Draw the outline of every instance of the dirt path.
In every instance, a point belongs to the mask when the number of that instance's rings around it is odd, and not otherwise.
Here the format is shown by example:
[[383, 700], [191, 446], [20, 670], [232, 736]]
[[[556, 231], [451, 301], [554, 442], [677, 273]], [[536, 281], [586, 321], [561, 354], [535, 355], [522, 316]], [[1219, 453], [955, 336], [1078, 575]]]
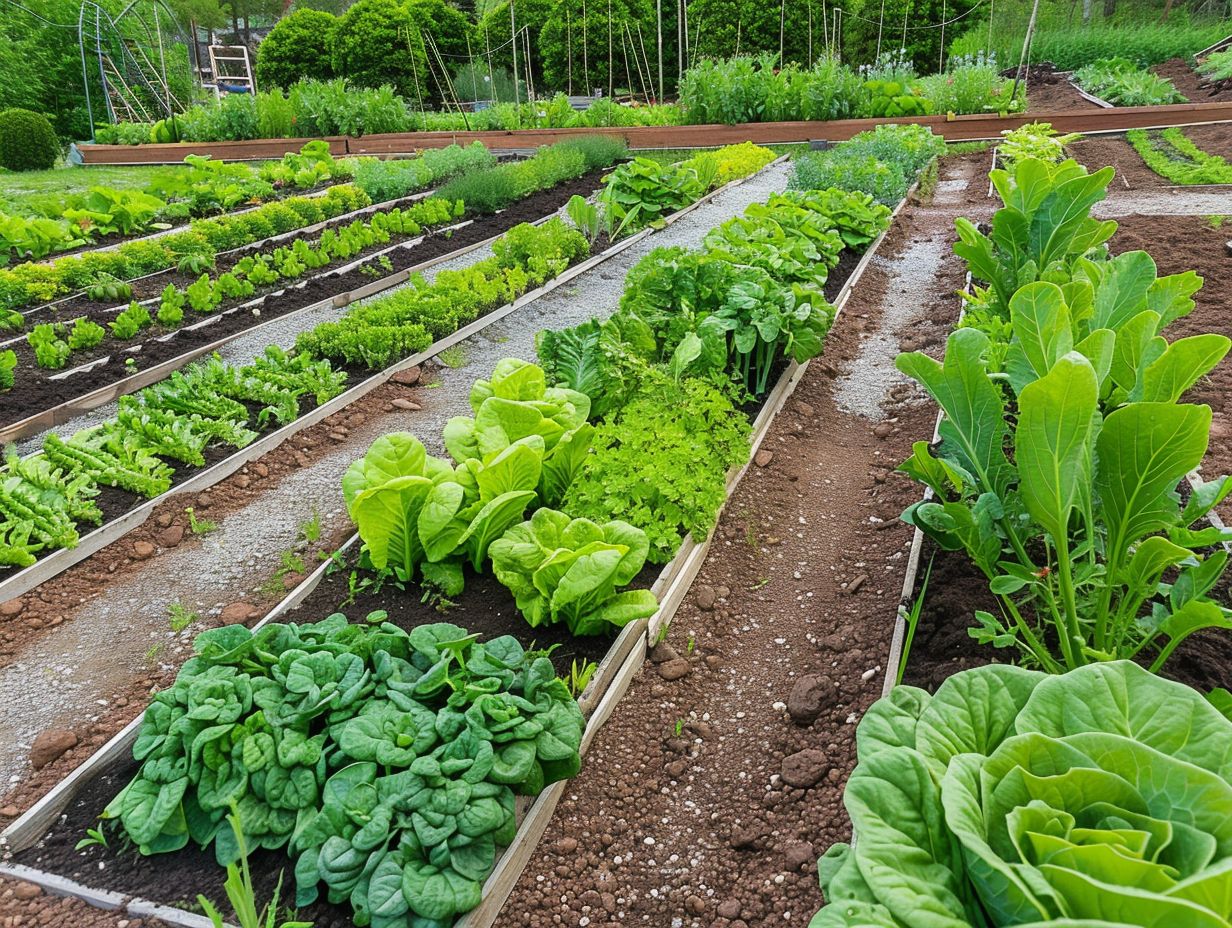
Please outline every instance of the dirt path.
[[[936, 410], [885, 366], [902, 345], [939, 351], [958, 308], [952, 293], [962, 283], [962, 265], [950, 253], [955, 214], [986, 218], [982, 155], [947, 164], [933, 206], [907, 208], [827, 343], [826, 356], [813, 363], [762, 447], [774, 453], [766, 466], [752, 468], [729, 505], [700, 576], [669, 631], [594, 744], [581, 775], [573, 782], [499, 921], [500, 927], [611, 924], [660, 928], [761, 928], [804, 924], [821, 903], [814, 866], [819, 852], [849, 833], [840, 795], [853, 759], [854, 722], [878, 694], [911, 533], [896, 517], [917, 491], [890, 471], [908, 452], [911, 441], [930, 435]], [[654, 661], [686, 654], [693, 669], [683, 679], [669, 683], [656, 672]]]

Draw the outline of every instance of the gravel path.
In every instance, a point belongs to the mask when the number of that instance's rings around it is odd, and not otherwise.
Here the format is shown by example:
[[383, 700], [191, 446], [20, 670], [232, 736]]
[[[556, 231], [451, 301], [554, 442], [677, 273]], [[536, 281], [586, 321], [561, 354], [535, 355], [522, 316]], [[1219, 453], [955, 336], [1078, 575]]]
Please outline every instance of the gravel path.
[[[418, 390], [419, 411], [380, 412], [351, 430], [346, 441], [285, 478], [253, 504], [220, 520], [219, 529], [195, 542], [159, 554], [134, 575], [105, 587], [85, 606], [65, 615], [63, 623], [0, 673], [0, 783], [17, 781], [28, 768], [26, 759], [32, 739], [43, 730], [57, 726], [78, 727], [97, 718], [113, 694], [149, 666], [151, 647], [160, 646], [154, 660], [177, 662], [186, 656], [194, 628], [176, 635], [168, 629], [168, 608], [176, 602], [203, 615], [213, 614], [266, 581], [279, 566], [281, 553], [294, 545], [299, 526], [319, 512], [326, 535], [345, 518], [338, 487], [344, 469], [379, 435], [398, 429], [412, 430], [440, 453], [439, 432], [450, 416], [470, 413], [467, 398], [472, 380], [489, 374], [495, 362], [508, 355], [534, 359], [533, 335], [542, 327], [567, 327], [594, 316], [605, 317], [616, 309], [626, 272], [651, 249], [663, 246], [696, 246], [711, 228], [785, 186], [790, 167], [779, 165], [708, 203], [593, 270], [499, 321], [461, 344], [464, 363], [457, 369], [442, 368], [438, 388]], [[481, 251], [466, 257], [478, 261]]]
[[[837, 379], [834, 388], [834, 401], [842, 412], [876, 421], [884, 420], [895, 387], [912, 383], [895, 368], [894, 360], [908, 340], [920, 324], [928, 321], [932, 306], [920, 297], [922, 283], [935, 280], [944, 262], [952, 256], [952, 242], [944, 236], [915, 238], [901, 251], [888, 256], [880, 252], [871, 263], [885, 278], [877, 328], [861, 338], [857, 363]], [[966, 216], [978, 222], [991, 216], [994, 200], [988, 200], [980, 206], [973, 206], [967, 199], [968, 185], [980, 186], [971, 159], [949, 162], [937, 184], [931, 204], [914, 208], [914, 216], [924, 223], [936, 216], [946, 229], [951, 229], [954, 217]]]
[[1175, 189], [1152, 191], [1141, 190], [1132, 192], [1115, 190], [1109, 198], [1096, 204], [1091, 213], [1098, 218], [1110, 218], [1134, 214], [1157, 215], [1225, 215], [1232, 211], [1232, 194], [1225, 188], [1221, 190], [1188, 191]]

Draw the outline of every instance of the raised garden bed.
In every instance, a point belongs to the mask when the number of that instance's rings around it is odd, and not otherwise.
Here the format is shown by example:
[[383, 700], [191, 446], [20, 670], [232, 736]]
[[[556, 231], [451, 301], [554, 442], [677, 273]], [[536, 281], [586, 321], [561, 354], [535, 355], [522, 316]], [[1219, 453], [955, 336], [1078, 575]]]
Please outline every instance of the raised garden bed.
[[[302, 282], [244, 300], [193, 321], [186, 317], [183, 327], [166, 331], [155, 325], [146, 338], [132, 345], [108, 339], [90, 352], [73, 353], [73, 371], [46, 371], [34, 365], [32, 353], [21, 338], [16, 344], [20, 361], [15, 375], [22, 388], [0, 395], [0, 419], [9, 423], [0, 428], [0, 441], [11, 441], [32, 435], [164, 378], [201, 355], [213, 351], [242, 334], [295, 312], [309, 312], [321, 306], [343, 306], [401, 284], [413, 274], [482, 246], [519, 223], [550, 217], [574, 195], [591, 195], [604, 172], [594, 171], [582, 178], [533, 195], [496, 214], [442, 227], [397, 245], [375, 245], [339, 264], [339, 269], [322, 271]], [[124, 307], [103, 306], [80, 296], [56, 307], [55, 318], [67, 321], [85, 317], [105, 325]], [[197, 277], [171, 271], [136, 281], [134, 298], [154, 301], [151, 310], [157, 308], [157, 294], [170, 283], [184, 288]], [[234, 254], [214, 273], [222, 273], [244, 255]], [[128, 359], [136, 360], [142, 370], [134, 374], [125, 367]], [[389, 267], [375, 263], [378, 256], [389, 261]]]

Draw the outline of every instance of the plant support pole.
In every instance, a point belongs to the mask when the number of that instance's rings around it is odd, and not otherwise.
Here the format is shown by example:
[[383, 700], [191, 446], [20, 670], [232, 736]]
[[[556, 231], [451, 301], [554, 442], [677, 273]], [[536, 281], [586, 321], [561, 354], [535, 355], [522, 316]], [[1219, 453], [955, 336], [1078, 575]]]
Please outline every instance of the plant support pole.
[[1016, 98], [1019, 83], [1023, 76], [1023, 68], [1028, 58], [1029, 50], [1035, 28], [1039, 6], [1039, 0], [1034, 0], [1018, 67], [1015, 74], [1015, 78], [1011, 90], [1010, 101], [1011, 105]]
[[511, 47], [513, 58], [513, 75], [515, 99], [515, 105], [520, 104], [520, 94], [518, 82], [518, 66], [517, 37], [514, 4], [514, 0], [510, 0], [511, 40]]

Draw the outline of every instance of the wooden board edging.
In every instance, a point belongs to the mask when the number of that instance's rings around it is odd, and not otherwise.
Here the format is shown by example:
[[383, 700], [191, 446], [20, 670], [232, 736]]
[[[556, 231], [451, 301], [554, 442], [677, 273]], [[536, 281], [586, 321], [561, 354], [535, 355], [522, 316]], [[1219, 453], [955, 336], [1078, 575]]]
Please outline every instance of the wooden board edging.
[[[823, 139], [837, 142], [882, 124], [910, 123], [927, 126], [949, 140], [997, 139], [1003, 130], [1038, 121], [1050, 122], [1058, 132], [1105, 132], [1232, 120], [1232, 102], [1174, 104], [1155, 107], [1116, 107], [1107, 111], [1055, 113], [1046, 111], [1002, 116], [998, 114], [938, 115], [889, 119], [857, 119], [702, 125], [386, 133], [346, 138], [346, 155], [393, 155], [478, 141], [495, 150], [531, 148], [585, 135], [604, 135], [621, 137], [634, 149], [711, 147], [748, 141], [764, 144], [805, 142]], [[228, 160], [280, 157], [288, 150], [298, 151], [304, 140], [264, 140], [235, 142], [126, 146], [80, 145], [85, 164], [123, 164], [180, 162], [187, 153], [201, 153]]]

